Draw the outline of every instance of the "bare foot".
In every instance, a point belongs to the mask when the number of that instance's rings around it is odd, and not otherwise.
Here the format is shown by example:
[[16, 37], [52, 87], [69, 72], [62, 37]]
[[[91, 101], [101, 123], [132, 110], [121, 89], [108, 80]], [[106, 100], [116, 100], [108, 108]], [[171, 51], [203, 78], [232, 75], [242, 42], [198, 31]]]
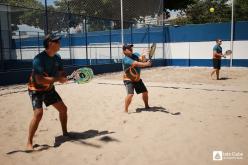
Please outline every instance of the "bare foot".
[[33, 145], [29, 143], [28, 142], [26, 149], [29, 150], [33, 150]]
[[123, 111], [126, 113], [128, 113], [128, 110]]

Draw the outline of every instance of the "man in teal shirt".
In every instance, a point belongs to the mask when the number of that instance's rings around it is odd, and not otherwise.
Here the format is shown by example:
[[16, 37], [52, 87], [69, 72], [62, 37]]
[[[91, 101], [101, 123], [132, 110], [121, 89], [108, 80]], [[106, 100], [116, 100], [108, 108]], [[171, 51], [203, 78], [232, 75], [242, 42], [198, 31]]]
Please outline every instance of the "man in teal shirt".
[[[132, 98], [134, 94], [134, 89], [138, 95], [139, 94], [142, 93], [142, 97], [145, 105], [145, 108], [149, 108], [148, 99], [148, 92], [142, 80], [141, 78], [140, 80], [140, 68], [145, 67], [151, 66], [151, 62], [149, 61], [145, 61], [144, 56], [142, 56], [138, 53], [133, 53], [133, 45], [129, 45], [125, 44], [127, 45], [123, 45], [123, 54], [126, 56], [123, 58], [123, 62], [124, 72], [125, 70], [123, 77], [124, 84], [126, 88], [127, 92], [127, 95], [125, 99], [125, 112], [128, 112], [128, 108], [132, 100]], [[131, 74], [134, 76], [129, 76], [129, 74]], [[131, 72], [130, 70], [131, 68]]]
[[222, 51], [222, 47], [220, 45], [222, 44], [222, 40], [220, 39], [216, 39], [216, 44], [213, 48], [213, 69], [215, 69], [211, 72], [211, 76], [212, 78], [215, 72], [216, 74], [216, 78], [217, 80], [221, 79], [219, 77], [219, 72], [221, 68], [221, 57], [223, 56]]
[[63, 134], [65, 136], [70, 136], [67, 130], [67, 108], [59, 95], [55, 89], [54, 82], [64, 83], [67, 81], [63, 67], [62, 61], [60, 57], [57, 53], [60, 48], [60, 37], [53, 33], [54, 34], [48, 34], [45, 38], [43, 43], [45, 48], [45, 50], [37, 55], [35, 57], [33, 61], [33, 68], [28, 85], [28, 90], [33, 108], [33, 117], [30, 123], [29, 128], [29, 132], [27, 146], [27, 150], [33, 150], [33, 138], [43, 115], [43, 109], [42, 105], [44, 101], [46, 106], [52, 105], [54, 107], [58, 110]]

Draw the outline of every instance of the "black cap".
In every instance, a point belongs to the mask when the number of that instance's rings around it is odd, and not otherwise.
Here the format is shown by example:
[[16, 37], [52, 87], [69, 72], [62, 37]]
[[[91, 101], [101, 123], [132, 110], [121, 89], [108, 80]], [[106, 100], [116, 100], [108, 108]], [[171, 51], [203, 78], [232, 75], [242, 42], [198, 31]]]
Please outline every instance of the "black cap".
[[133, 44], [124, 44], [122, 48], [123, 50], [130, 49], [133, 47]]
[[45, 36], [43, 43], [44, 47], [47, 48], [48, 47], [48, 43], [51, 42], [55, 42], [60, 40], [61, 38], [61, 36], [56, 33], [49, 33], [49, 34]]

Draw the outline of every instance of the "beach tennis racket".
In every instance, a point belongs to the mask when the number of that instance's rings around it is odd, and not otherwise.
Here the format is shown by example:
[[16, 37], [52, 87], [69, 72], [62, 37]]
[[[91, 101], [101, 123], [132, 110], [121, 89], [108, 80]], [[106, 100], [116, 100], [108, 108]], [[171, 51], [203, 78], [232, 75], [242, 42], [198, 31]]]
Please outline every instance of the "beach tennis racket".
[[149, 59], [150, 61], [155, 53], [156, 47], [156, 43], [153, 43], [150, 48], [149, 55]]
[[80, 68], [74, 71], [71, 75], [67, 76], [68, 81], [69, 80], [72, 80], [77, 83], [80, 84], [86, 83], [93, 79], [94, 75], [93, 71], [92, 69], [87, 67], [82, 67], [84, 68]]
[[154, 56], [156, 48], [156, 43], [153, 43], [150, 48], [146, 49], [143, 50], [140, 61], [145, 62], [149, 61], [147, 60], [152, 60], [153, 55]]
[[232, 54], [232, 51], [231, 50], [227, 50], [222, 56], [222, 57], [226, 58], [226, 56], [228, 56]]

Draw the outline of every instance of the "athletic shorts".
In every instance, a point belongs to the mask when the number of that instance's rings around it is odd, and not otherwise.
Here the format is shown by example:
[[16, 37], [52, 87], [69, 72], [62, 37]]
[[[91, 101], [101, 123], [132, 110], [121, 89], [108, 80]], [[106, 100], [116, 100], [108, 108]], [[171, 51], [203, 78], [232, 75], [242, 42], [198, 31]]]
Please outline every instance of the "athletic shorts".
[[46, 106], [48, 106], [58, 102], [62, 101], [61, 97], [59, 95], [56, 91], [54, 87], [51, 90], [47, 91], [33, 91], [29, 90], [29, 95], [32, 103], [33, 109], [33, 110], [43, 108], [42, 103], [44, 102]]
[[220, 69], [221, 67], [221, 59], [213, 59], [213, 68], [216, 69]]
[[127, 92], [127, 94], [134, 94], [134, 89], [138, 95], [139, 94], [142, 93], [147, 92], [147, 89], [142, 80], [141, 78], [138, 82], [133, 82], [129, 80], [124, 80], [124, 84], [126, 88]]

